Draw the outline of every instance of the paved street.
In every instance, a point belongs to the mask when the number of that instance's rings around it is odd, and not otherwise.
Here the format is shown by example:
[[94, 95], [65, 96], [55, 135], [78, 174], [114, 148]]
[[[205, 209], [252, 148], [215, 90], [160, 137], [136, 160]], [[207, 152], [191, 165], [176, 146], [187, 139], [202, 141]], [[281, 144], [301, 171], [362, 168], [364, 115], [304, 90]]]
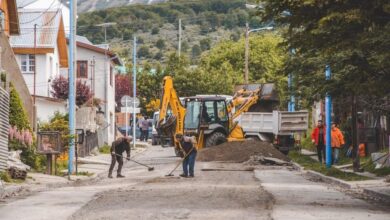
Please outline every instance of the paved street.
[[[140, 161], [154, 166], [156, 170], [149, 172], [145, 168], [130, 162], [125, 163], [124, 175], [127, 177], [123, 179], [111, 179], [103, 178], [98, 181], [73, 187], [64, 187], [38, 193], [0, 205], [0, 219], [138, 219], [283, 219], [348, 219], [390, 219], [390, 211], [371, 205], [365, 201], [353, 198], [322, 183], [307, 180], [297, 171], [285, 168], [271, 167], [260, 167], [254, 171], [201, 171], [202, 167], [212, 168], [216, 163], [197, 163], [196, 177], [192, 179], [179, 178], [180, 168], [174, 173], [175, 177], [165, 177], [179, 159], [173, 156], [172, 148], [162, 148], [158, 146], [153, 146], [134, 158]], [[244, 165], [238, 164], [225, 164], [231, 168], [240, 169]]]

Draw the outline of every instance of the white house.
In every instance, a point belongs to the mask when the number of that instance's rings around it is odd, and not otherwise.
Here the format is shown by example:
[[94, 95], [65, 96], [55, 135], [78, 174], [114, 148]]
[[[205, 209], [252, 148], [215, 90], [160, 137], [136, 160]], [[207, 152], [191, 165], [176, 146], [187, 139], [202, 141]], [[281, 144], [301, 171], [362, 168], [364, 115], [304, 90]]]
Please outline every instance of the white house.
[[[19, 36], [11, 36], [10, 41], [12, 47], [19, 65], [25, 81], [33, 98], [36, 107], [37, 121], [48, 121], [55, 111], [66, 112], [66, 102], [63, 100], [55, 100], [51, 95], [51, 81], [55, 78], [60, 75], [60, 69], [67, 69], [68, 65], [68, 56], [64, 25], [63, 21], [61, 9], [52, 10], [46, 9], [19, 9], [19, 17], [21, 33]], [[53, 102], [52, 106], [47, 102]]]
[[[77, 36], [76, 40], [77, 42], [77, 80], [85, 81], [88, 86], [90, 87], [94, 97], [100, 100], [100, 109], [104, 116], [104, 122], [98, 130], [103, 136], [102, 142], [111, 143], [115, 138], [115, 83], [115, 78], [116, 70], [115, 66], [122, 65], [122, 62], [117, 55], [110, 51], [107, 46], [93, 45], [86, 37]], [[68, 75], [64, 71], [63, 75]]]

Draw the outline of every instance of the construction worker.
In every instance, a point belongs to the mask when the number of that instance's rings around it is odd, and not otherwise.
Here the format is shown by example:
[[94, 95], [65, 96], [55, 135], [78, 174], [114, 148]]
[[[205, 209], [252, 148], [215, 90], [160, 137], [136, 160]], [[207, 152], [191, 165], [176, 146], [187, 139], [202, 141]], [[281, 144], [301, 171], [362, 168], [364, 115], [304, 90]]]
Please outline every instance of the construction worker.
[[337, 127], [335, 122], [332, 122], [331, 133], [331, 145], [333, 153], [333, 163], [336, 164], [338, 163], [339, 155], [340, 148], [345, 144], [344, 139], [344, 137], [342, 133]]
[[196, 144], [196, 140], [195, 137], [191, 137], [180, 135], [182, 134], [178, 134], [177, 133], [176, 138], [180, 143], [181, 146], [184, 151], [185, 155], [183, 156], [185, 157], [182, 164], [183, 169], [183, 173], [179, 175], [182, 177], [194, 177], [194, 169], [197, 152]]
[[317, 153], [319, 162], [322, 163], [323, 159], [325, 162], [325, 134], [326, 129], [324, 125], [323, 124], [322, 120], [318, 120], [317, 125], [318, 126], [313, 129], [311, 136], [313, 144], [315, 144], [317, 149]]
[[132, 139], [131, 137], [121, 137], [119, 138], [113, 142], [110, 150], [111, 154], [111, 159], [112, 157], [111, 164], [109, 170], [108, 178], [113, 178], [112, 176], [112, 172], [114, 168], [116, 161], [118, 162], [117, 177], [118, 178], [122, 178], [124, 177], [121, 173], [122, 168], [123, 164], [123, 157], [122, 155], [125, 150], [127, 155], [126, 159], [130, 161], [130, 143]]

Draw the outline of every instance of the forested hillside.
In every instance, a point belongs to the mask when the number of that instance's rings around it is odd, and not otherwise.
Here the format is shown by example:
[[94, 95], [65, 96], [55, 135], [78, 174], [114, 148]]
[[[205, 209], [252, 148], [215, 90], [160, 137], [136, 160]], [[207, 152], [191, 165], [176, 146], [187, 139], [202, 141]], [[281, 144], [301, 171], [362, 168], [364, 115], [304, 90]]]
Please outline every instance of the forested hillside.
[[97, 25], [104, 23], [115, 22], [112, 26], [107, 27], [107, 42], [111, 43], [111, 47], [124, 57], [130, 57], [131, 41], [135, 33], [139, 40], [138, 55], [143, 60], [165, 62], [169, 54], [177, 50], [178, 40], [178, 29], [179, 19], [182, 19], [182, 53], [191, 58], [192, 63], [196, 63], [201, 53], [210, 49], [211, 46], [223, 39], [230, 39], [237, 41], [244, 32], [245, 22], [249, 21], [252, 27], [257, 27], [260, 25], [259, 18], [255, 16], [255, 11], [251, 11], [245, 7], [245, 1], [241, 0], [233, 0], [229, 1], [221, 0], [211, 0], [188, 1], [181, 0], [179, 1], [149, 5], [136, 5], [117, 8], [111, 8], [103, 10], [80, 14], [78, 21], [79, 28], [77, 34], [86, 36], [93, 42], [97, 44], [104, 43], [104, 33], [103, 28]]

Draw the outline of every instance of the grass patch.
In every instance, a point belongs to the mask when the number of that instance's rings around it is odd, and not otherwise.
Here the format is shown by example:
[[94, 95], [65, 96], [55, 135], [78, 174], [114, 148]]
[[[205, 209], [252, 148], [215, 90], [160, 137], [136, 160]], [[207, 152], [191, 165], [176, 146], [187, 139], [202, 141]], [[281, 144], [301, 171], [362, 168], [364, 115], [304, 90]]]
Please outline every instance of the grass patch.
[[371, 173], [375, 174], [377, 176], [381, 177], [385, 176], [390, 175], [390, 167], [384, 167], [376, 169], [375, 170], [375, 165], [371, 159], [364, 165], [363, 166], [364, 170]]
[[358, 175], [354, 173], [345, 172], [340, 170], [333, 167], [332, 167], [328, 169], [325, 165], [321, 164], [317, 161], [309, 157], [310, 156], [301, 155], [296, 151], [290, 151], [289, 155], [290, 159], [304, 167], [305, 169], [312, 170], [318, 172], [327, 176], [333, 177], [347, 181], [352, 181], [369, 180], [370, 178], [363, 176]]
[[112, 148], [108, 145], [103, 145], [103, 146], [99, 148], [99, 152], [103, 154], [110, 154], [110, 149]]

